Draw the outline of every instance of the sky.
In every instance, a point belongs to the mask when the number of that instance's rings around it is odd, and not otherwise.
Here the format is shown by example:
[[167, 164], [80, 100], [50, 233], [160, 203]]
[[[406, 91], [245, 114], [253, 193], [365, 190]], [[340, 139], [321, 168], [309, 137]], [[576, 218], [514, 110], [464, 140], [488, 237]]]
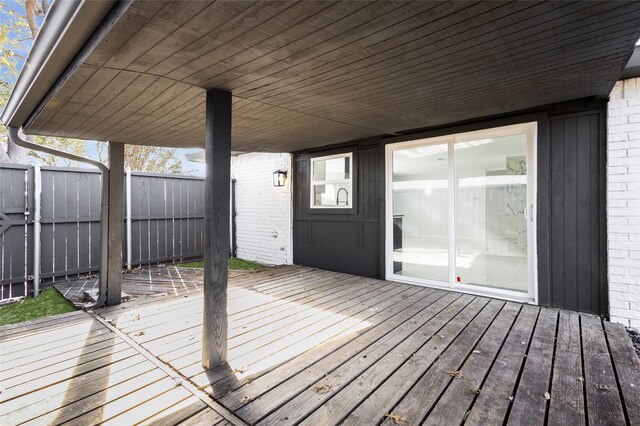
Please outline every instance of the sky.
[[[175, 155], [176, 158], [183, 163], [183, 170], [188, 171], [190, 175], [204, 176], [205, 170], [204, 164], [191, 162], [185, 156], [186, 154], [194, 152], [203, 151], [200, 149], [177, 149]], [[98, 143], [94, 141], [86, 141], [87, 156], [97, 160], [99, 159], [97, 149]], [[1, 0], [5, 5], [17, 12], [24, 12], [24, 2], [16, 0]], [[0, 22], [6, 22], [8, 18], [6, 12], [5, 8], [0, 8]], [[31, 40], [23, 42], [24, 52], [19, 52], [25, 57], [27, 55]], [[39, 18], [38, 24], [42, 24], [42, 18]], [[21, 67], [22, 63], [18, 65]]]

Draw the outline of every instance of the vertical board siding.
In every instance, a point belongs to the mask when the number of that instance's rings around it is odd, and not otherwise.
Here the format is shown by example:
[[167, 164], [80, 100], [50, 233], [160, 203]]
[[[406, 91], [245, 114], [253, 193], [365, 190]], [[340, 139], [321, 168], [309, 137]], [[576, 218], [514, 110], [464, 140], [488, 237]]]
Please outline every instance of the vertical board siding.
[[[42, 167], [41, 220], [41, 278], [43, 282], [57, 281], [97, 272], [100, 266], [100, 218], [101, 174], [91, 170], [55, 167]], [[132, 265], [145, 265], [201, 257], [204, 219], [203, 178], [132, 173]], [[25, 211], [29, 208], [33, 209], [33, 168], [28, 166], [1, 164], [0, 169], [0, 210], [12, 221], [10, 227], [4, 229], [4, 222], [0, 222], [0, 300], [23, 296], [30, 290], [33, 258], [32, 213], [25, 222]], [[127, 264], [126, 244], [123, 250], [123, 264]]]
[[602, 146], [605, 142], [601, 135], [601, 112], [595, 112], [554, 117], [550, 121], [550, 158], [549, 171], [550, 235], [549, 266], [550, 292], [548, 300], [542, 300], [544, 304], [579, 311], [607, 315], [608, 305], [601, 289], [606, 289], [606, 272], [602, 260], [606, 255], [603, 251], [606, 247], [600, 232], [601, 227], [606, 226], [603, 210], [603, 196], [600, 182], [602, 178], [604, 160]]
[[[385, 244], [380, 232], [381, 173], [384, 174], [384, 150], [378, 143], [373, 146], [360, 147], [357, 143], [350, 147], [310, 154], [296, 154], [294, 160], [294, 263], [369, 277], [378, 278], [381, 270], [380, 244]], [[354, 168], [353, 173], [353, 209], [346, 213], [336, 210], [330, 211], [310, 208], [310, 158], [341, 153], [352, 152]]]
[[[608, 316], [606, 245], [605, 180], [606, 143], [604, 102], [578, 100], [544, 107], [523, 116], [516, 115], [402, 136], [399, 141], [425, 138], [533, 121], [538, 123], [537, 156], [537, 263], [539, 304]], [[294, 157], [294, 263], [336, 271], [379, 278], [385, 277], [384, 259], [385, 255], [384, 237], [385, 169], [384, 144], [395, 140], [382, 139], [378, 146], [361, 149], [357, 141], [319, 152], [299, 152]], [[310, 158], [340, 153], [353, 151], [356, 199], [354, 211], [350, 214], [333, 211], [329, 212], [309, 209]]]

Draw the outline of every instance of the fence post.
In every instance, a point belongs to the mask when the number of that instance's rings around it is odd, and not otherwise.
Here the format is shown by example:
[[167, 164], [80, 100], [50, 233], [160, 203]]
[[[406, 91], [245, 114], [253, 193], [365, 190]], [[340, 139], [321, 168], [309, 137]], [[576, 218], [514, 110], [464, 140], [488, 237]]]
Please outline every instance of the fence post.
[[132, 219], [131, 214], [132, 210], [131, 179], [131, 168], [127, 167], [125, 170], [125, 177], [126, 175], [125, 183], [126, 213], [126, 238], [127, 260], [127, 269], [130, 270], [132, 269]]
[[41, 170], [39, 166], [34, 166], [34, 208], [33, 231], [33, 296], [34, 298], [38, 296], [40, 289], [40, 277], [41, 245], [41, 190], [42, 186], [41, 175]]

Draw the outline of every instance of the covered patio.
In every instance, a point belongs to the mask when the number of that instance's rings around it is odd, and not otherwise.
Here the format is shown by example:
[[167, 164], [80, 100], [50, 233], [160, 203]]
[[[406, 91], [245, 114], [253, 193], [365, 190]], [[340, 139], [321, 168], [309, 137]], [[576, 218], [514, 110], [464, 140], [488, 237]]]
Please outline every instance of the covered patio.
[[22, 325], [3, 327], [0, 331], [3, 360], [3, 386], [0, 409], [7, 424], [138, 424], [307, 424], [312, 425], [361, 424], [637, 424], [640, 420], [640, 362], [623, 327], [587, 314], [534, 306], [293, 266], [240, 275], [229, 280], [229, 361], [208, 371], [201, 366], [202, 292], [149, 296], [104, 309], [92, 314], [81, 312]]
[[[109, 166], [88, 160], [102, 171], [100, 298], [92, 307], [100, 310], [1, 329], [4, 373], [1, 410], [12, 423], [85, 423], [113, 422], [295, 424], [549, 423], [632, 424], [640, 422], [640, 367], [623, 327], [603, 322], [608, 313], [605, 203], [604, 104], [640, 36], [640, 2], [404, 2], [236, 1], [230, 2], [56, 1], [50, 11], [2, 116], [13, 143], [82, 161], [87, 160], [29, 143], [23, 133], [109, 141]], [[529, 227], [531, 305], [456, 292], [455, 250], [449, 251], [448, 281], [438, 289], [383, 280], [393, 275], [393, 260], [385, 262], [385, 245], [394, 246], [389, 207], [393, 196], [385, 196], [385, 148], [395, 143], [531, 122], [531, 147], [531, 191], [516, 213]], [[203, 284], [188, 293], [121, 303], [124, 144], [204, 148], [206, 161]], [[294, 261], [372, 278], [295, 265], [232, 278], [228, 286], [230, 161], [231, 150], [296, 153], [294, 168]], [[313, 210], [310, 159], [333, 149], [354, 159], [346, 168], [352, 202], [348, 209]], [[145, 364], [149, 373], [141, 374], [130, 362]], [[455, 242], [455, 225], [448, 225], [448, 240]], [[445, 181], [455, 185], [453, 167]], [[449, 194], [448, 205], [455, 206], [455, 194]], [[569, 163], [574, 174], [561, 174]]]

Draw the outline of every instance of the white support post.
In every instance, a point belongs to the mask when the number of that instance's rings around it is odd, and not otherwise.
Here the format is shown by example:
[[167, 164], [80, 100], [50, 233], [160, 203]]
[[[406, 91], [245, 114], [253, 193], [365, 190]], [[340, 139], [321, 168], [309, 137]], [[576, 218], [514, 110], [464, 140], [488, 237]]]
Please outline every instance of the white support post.
[[40, 291], [40, 277], [41, 245], [41, 190], [42, 186], [41, 177], [41, 170], [39, 166], [34, 166], [34, 211], [33, 234], [33, 298], [37, 297]]
[[125, 171], [126, 178], [125, 183], [126, 211], [126, 237], [127, 259], [127, 269], [130, 270], [132, 269], [132, 219], [131, 215], [132, 210], [131, 177], [131, 168], [127, 167]]

